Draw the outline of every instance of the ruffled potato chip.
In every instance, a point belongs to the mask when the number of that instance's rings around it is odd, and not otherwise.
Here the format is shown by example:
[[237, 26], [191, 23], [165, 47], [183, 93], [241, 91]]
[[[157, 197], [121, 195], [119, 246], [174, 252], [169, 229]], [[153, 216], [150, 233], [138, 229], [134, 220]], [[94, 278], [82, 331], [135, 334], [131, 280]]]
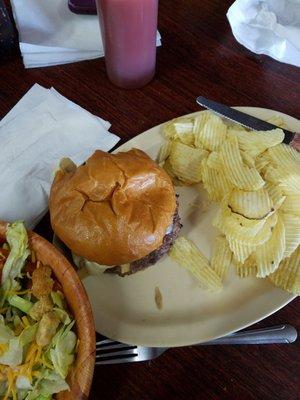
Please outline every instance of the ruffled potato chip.
[[179, 141], [185, 144], [190, 145], [194, 145], [194, 132], [193, 134], [194, 126], [194, 120], [191, 118], [182, 117], [184, 118], [176, 118], [164, 125], [163, 129], [163, 133], [166, 138]]
[[208, 261], [204, 255], [200, 251], [193, 242], [183, 237], [178, 237], [174, 244], [169, 252], [170, 257], [181, 266], [188, 270], [188, 271], [192, 273], [198, 281], [201, 287], [213, 291], [219, 291], [222, 287], [222, 283], [220, 277], [216, 273], [210, 266]]
[[299, 169], [300, 165], [296, 164], [292, 167], [285, 166], [276, 166], [273, 162], [265, 167], [264, 176], [265, 180], [272, 183], [281, 186], [282, 190], [285, 195], [294, 194], [300, 194], [300, 178]]
[[286, 198], [285, 194], [284, 196], [282, 190], [278, 185], [271, 183], [267, 182], [264, 188], [268, 193], [273, 205], [274, 210], [277, 210], [281, 207], [284, 202]]
[[[229, 131], [232, 133], [235, 131], [240, 131], [249, 132], [250, 129], [247, 128], [237, 123], [234, 123], [234, 121], [225, 120], [225, 124], [227, 121]], [[233, 122], [232, 126], [231, 123], [231, 122]]]
[[170, 155], [168, 160], [170, 160], [170, 164], [175, 175], [177, 177], [182, 181], [188, 184], [199, 183], [201, 180], [201, 162], [208, 154], [208, 152], [202, 149], [198, 149], [190, 147], [182, 143], [174, 141], [172, 144]]
[[284, 258], [290, 256], [300, 244], [300, 217], [293, 214], [282, 213], [282, 216], [285, 229], [285, 247]]
[[242, 243], [238, 240], [228, 239], [228, 242], [230, 249], [234, 255], [234, 258], [238, 261], [242, 263], [244, 263], [247, 258], [254, 252], [257, 247], [258, 246], [247, 245], [249, 244]]
[[206, 123], [213, 115], [211, 112], [207, 111], [202, 111], [198, 113], [194, 120], [193, 132], [195, 135], [196, 136], [203, 128]]
[[202, 159], [202, 179], [204, 187], [207, 190], [209, 199], [211, 201], [221, 201], [224, 197], [226, 195], [232, 190], [232, 186], [230, 182], [226, 178], [226, 177], [222, 172], [215, 169], [208, 168], [208, 163], [207, 159]]
[[233, 258], [233, 260], [232, 262], [234, 266], [236, 269], [237, 275], [241, 278], [252, 277], [250, 276], [255, 277], [257, 273], [257, 269], [255, 261], [253, 257], [251, 256], [243, 263], [242, 263]]
[[231, 130], [229, 127], [228, 132], [228, 136], [237, 138], [240, 149], [245, 152], [249, 154], [250, 156], [255, 157], [262, 153], [269, 148], [278, 144], [281, 143], [284, 137], [284, 132], [280, 129], [276, 129], [268, 131], [247, 131], [241, 130], [239, 131], [235, 130]]
[[266, 121], [270, 123], [271, 124], [272, 124], [281, 128], [286, 128], [286, 125], [282, 117], [278, 115], [275, 115], [273, 116]]
[[292, 195], [286, 196], [286, 197], [281, 207], [281, 209], [284, 213], [293, 214], [299, 216], [300, 216], [300, 194], [298, 195]]
[[165, 170], [172, 180], [173, 184], [176, 186], [182, 186], [186, 185], [186, 183], [179, 180], [176, 176], [173, 170], [169, 159], [168, 159], [160, 166], [162, 166], [164, 170]]
[[255, 162], [255, 158], [253, 157], [247, 153], [243, 151], [241, 151], [241, 156], [244, 164], [249, 167], [252, 168], [256, 168]]
[[278, 269], [274, 273], [269, 276], [269, 279], [278, 287], [296, 295], [300, 295], [300, 245], [293, 253], [290, 257], [284, 259], [280, 264]]
[[229, 200], [229, 206], [234, 213], [237, 213], [247, 218], [252, 219], [261, 219], [266, 217], [273, 209], [273, 203], [269, 196], [268, 191], [263, 188], [256, 191], [245, 191], [237, 189], [233, 190], [230, 195]]
[[292, 147], [288, 145], [282, 143], [282, 144], [277, 145], [268, 149], [267, 154], [271, 161], [276, 165], [281, 166], [281, 167], [290, 169], [292, 166], [292, 168], [297, 167], [297, 163], [299, 168], [300, 159], [300, 155], [298, 151]]
[[172, 146], [172, 142], [171, 141], [167, 141], [161, 146], [158, 154], [156, 160], [157, 163], [160, 164], [164, 162], [169, 156], [171, 151]]
[[227, 207], [222, 206], [218, 211], [216, 216], [213, 221], [213, 225], [219, 229], [226, 237], [228, 241], [234, 240], [242, 244], [245, 244], [251, 246], [257, 246], [262, 244], [270, 238], [272, 229], [277, 223], [277, 213], [272, 213], [268, 218], [259, 220], [250, 220], [238, 214], [232, 213], [230, 209]]
[[195, 124], [195, 146], [197, 147], [206, 149], [211, 151], [218, 150], [225, 139], [227, 134], [227, 127], [223, 122], [221, 118], [213, 114], [204, 124], [201, 128], [196, 129], [196, 121]]
[[277, 269], [283, 257], [285, 249], [285, 227], [281, 216], [279, 216], [277, 223], [273, 229], [270, 237], [268, 241], [257, 247], [255, 253], [253, 253], [256, 262], [257, 270], [257, 278], [264, 278]]
[[175, 178], [175, 174], [173, 170], [169, 159], [167, 159], [163, 165], [164, 170], [166, 171], [171, 178]]
[[220, 156], [219, 152], [215, 151], [214, 151], [210, 153], [207, 159], [207, 164], [208, 168], [213, 169], [218, 171], [222, 171], [223, 165]]
[[223, 163], [224, 167], [224, 172], [228, 178], [234, 186], [240, 189], [249, 190], [257, 190], [262, 187], [265, 183], [259, 173], [255, 168], [251, 168], [245, 165], [242, 159], [238, 144], [238, 140], [235, 136], [224, 141], [220, 150], [221, 159]]
[[263, 154], [261, 154], [255, 158], [255, 167], [261, 174], [265, 169], [265, 167], [270, 163], [270, 159], [267, 157], [266, 156], [264, 152]]
[[213, 250], [211, 262], [211, 267], [216, 273], [220, 278], [223, 281], [227, 274], [230, 266], [231, 265], [232, 255], [227, 241], [225, 237], [223, 236], [218, 236], [215, 240]]

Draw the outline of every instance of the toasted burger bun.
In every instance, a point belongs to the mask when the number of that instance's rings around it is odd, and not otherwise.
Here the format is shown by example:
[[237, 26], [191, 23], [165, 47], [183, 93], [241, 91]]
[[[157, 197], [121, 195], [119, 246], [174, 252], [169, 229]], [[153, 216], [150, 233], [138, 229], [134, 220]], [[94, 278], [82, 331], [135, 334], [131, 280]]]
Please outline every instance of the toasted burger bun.
[[77, 168], [66, 168], [57, 172], [51, 189], [49, 205], [50, 209], [51, 223], [54, 231], [58, 236], [75, 254], [102, 265], [113, 266], [125, 264], [142, 258], [159, 247], [162, 243], [167, 229], [171, 225], [176, 207], [176, 200], [173, 185], [167, 173], [157, 165], [141, 150], [134, 149], [127, 152], [112, 154], [101, 151], [97, 151], [89, 158], [85, 164]]

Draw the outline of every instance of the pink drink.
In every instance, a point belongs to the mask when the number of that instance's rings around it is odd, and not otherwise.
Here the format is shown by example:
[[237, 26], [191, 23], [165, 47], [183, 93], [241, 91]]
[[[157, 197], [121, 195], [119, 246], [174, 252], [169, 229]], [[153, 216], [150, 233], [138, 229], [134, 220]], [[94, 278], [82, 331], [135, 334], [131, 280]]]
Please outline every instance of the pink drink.
[[125, 88], [136, 88], [141, 87], [148, 83], [153, 77], [155, 73], [156, 55], [156, 40], [157, 20], [158, 0], [96, 0], [105, 53], [105, 58], [107, 73], [111, 81], [116, 85]]

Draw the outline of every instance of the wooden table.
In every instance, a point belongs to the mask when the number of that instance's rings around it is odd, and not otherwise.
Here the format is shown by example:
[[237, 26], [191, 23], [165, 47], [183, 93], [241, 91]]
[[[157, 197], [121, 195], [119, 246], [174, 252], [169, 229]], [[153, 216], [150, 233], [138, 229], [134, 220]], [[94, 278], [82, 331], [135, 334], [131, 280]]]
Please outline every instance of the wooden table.
[[[113, 86], [106, 77], [104, 59], [47, 68], [25, 70], [17, 49], [12, 59], [0, 65], [0, 117], [4, 116], [35, 82], [47, 87], [54, 86], [60, 93], [92, 112], [112, 122], [112, 131], [126, 140], [153, 126], [175, 117], [198, 110], [195, 99], [198, 94], [229, 105], [256, 106], [278, 110], [300, 118], [300, 69], [277, 62], [267, 57], [254, 55], [238, 44], [233, 37], [225, 14], [232, 1], [226, 0], [160, 0], [159, 24], [163, 45], [158, 52], [158, 65], [156, 78], [152, 83], [140, 90], [126, 91]], [[196, 399], [295, 400], [300, 399], [300, 341], [291, 345], [197, 347], [172, 349], [153, 362], [97, 367], [90, 398], [108, 400], [156, 400], [175, 399], [192, 400]], [[299, 298], [280, 311], [255, 326], [267, 326], [284, 323], [290, 323], [300, 330], [299, 310], [300, 302]], [[46, 217], [37, 230], [51, 239], [51, 228]]]

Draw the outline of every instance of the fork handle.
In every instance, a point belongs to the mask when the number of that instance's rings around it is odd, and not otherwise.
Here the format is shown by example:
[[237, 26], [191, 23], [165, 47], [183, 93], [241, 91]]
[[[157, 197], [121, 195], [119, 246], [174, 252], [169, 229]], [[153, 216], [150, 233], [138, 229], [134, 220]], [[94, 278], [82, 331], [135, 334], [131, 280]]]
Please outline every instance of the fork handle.
[[225, 344], [227, 345], [250, 344], [258, 344], [293, 343], [297, 338], [297, 332], [295, 328], [290, 325], [286, 324], [282, 325], [259, 329], [244, 331], [237, 332], [208, 342], [202, 343], [199, 345], [221, 345]]

